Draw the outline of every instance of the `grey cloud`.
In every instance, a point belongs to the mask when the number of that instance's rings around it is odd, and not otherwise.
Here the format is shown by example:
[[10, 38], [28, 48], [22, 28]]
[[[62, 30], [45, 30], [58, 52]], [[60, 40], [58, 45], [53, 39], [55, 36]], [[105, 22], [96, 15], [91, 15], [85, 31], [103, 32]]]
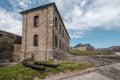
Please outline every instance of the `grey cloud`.
[[107, 29], [120, 28], [120, 15], [119, 17], [120, 11], [120, 0], [92, 0], [93, 1], [89, 0], [53, 0], [51, 1], [55, 1], [57, 5], [61, 11], [62, 16], [65, 22], [65, 24], [68, 30], [74, 30], [74, 33], [72, 34], [72, 38], [81, 38], [84, 33], [85, 35], [86, 30], [90, 30], [97, 27], [103, 28], [109, 30]]

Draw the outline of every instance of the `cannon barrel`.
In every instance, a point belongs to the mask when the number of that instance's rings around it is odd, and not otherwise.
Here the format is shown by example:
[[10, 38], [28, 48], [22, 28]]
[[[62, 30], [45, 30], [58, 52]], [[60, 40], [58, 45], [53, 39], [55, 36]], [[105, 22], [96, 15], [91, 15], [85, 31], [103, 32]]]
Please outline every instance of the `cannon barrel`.
[[23, 63], [24, 66], [29, 67], [33, 69], [35, 69], [43, 71], [45, 70], [45, 67], [44, 66], [40, 66], [28, 63]]
[[41, 62], [34, 62], [35, 65], [37, 65], [41, 66], [42, 65], [50, 67], [57, 67], [59, 65], [52, 64], [48, 64]]

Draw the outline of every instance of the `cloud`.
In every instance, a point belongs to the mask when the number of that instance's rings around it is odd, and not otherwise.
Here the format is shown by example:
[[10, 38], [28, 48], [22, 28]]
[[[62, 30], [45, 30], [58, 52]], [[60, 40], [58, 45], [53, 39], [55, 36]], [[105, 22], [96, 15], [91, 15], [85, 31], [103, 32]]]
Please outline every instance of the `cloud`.
[[87, 2], [88, 1], [84, 0], [82, 1], [80, 6], [83, 7]]
[[[82, 38], [82, 36], [86, 34], [86, 32], [98, 27], [101, 28], [106, 29], [106, 30], [119, 28], [120, 30], [120, 1], [118, 0], [83, 0], [8, 0], [10, 5], [12, 6], [11, 9], [9, 8], [9, 11], [5, 9], [2, 8], [4, 7], [0, 7], [0, 29], [15, 33], [20, 34], [21, 34], [22, 30], [21, 31], [22, 25], [21, 25], [22, 23], [21, 16], [18, 12], [35, 7], [51, 2], [55, 2], [57, 6], [65, 24], [70, 35], [71, 39], [76, 38]], [[8, 7], [7, 5], [4, 5], [7, 9]]]
[[29, 9], [32, 5], [33, 4], [31, 0], [9, 0], [13, 8], [14, 12], [18, 12], [22, 10]]
[[[18, 13], [21, 11], [25, 9], [28, 9], [29, 7], [29, 5], [27, 5], [32, 3], [28, 0], [8, 0], [10, 1], [5, 3], [8, 3], [13, 6], [11, 6], [11, 10], [9, 9], [8, 11], [6, 7], [5, 9], [1, 7], [0, 8], [0, 29], [6, 31], [16, 34], [21, 35], [22, 31], [22, 22], [21, 18], [22, 18], [20, 14]], [[5, 6], [7, 6], [6, 4]]]
[[12, 13], [7, 12], [5, 9], [1, 9], [0, 12], [0, 20], [1, 18], [0, 23], [0, 29], [3, 30], [13, 33], [18, 34], [20, 35], [21, 33], [21, 25], [22, 27], [21, 22], [19, 19], [17, 19], [15, 14], [11, 12]]
[[[120, 1], [118, 0], [113, 0], [115, 1], [111, 0], [74, 0], [76, 1], [72, 0], [53, 0], [51, 1], [55, 1], [57, 5], [59, 10], [60, 10], [60, 14], [61, 13], [64, 20], [66, 26], [68, 30], [70, 35], [71, 35], [71, 38], [80, 38], [87, 32], [85, 31], [92, 30], [94, 28], [98, 28], [96, 27], [102, 28], [107, 30], [111, 29], [120, 28]], [[75, 32], [73, 33], [69, 32], [72, 31], [71, 30]]]
[[[29, 9], [33, 7], [40, 6], [40, 3], [44, 1], [34, 0], [9, 0], [5, 2], [2, 2], [2, 5], [5, 5], [1, 7], [0, 5], [0, 29], [6, 31], [20, 35], [21, 35], [22, 31], [22, 16], [18, 13], [21, 11]], [[7, 8], [10, 6], [4, 4], [6, 3], [10, 5], [11, 5], [9, 9]]]

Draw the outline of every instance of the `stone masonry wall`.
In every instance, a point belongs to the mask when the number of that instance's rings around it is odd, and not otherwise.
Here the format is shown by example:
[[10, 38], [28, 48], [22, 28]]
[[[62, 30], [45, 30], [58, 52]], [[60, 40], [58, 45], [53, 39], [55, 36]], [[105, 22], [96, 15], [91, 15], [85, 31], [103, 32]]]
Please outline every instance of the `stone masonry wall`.
[[[60, 58], [64, 57], [63, 53], [67, 52], [69, 48], [69, 35], [68, 37], [67, 32], [65, 28], [64, 24], [61, 19], [59, 13], [57, 12], [55, 4], [50, 4], [52, 5], [47, 5], [43, 7], [38, 8], [22, 13], [23, 17], [23, 21], [22, 36], [22, 52], [26, 53], [28, 56], [28, 57], [32, 57], [34, 54], [34, 59], [38, 61], [39, 60], [45, 60], [46, 48], [47, 50], [47, 56], [48, 60], [53, 60], [55, 58]], [[39, 25], [38, 27], [34, 27], [34, 16], [39, 16]], [[33, 45], [34, 39], [33, 39], [36, 34], [38, 35], [38, 46], [35, 46]], [[55, 24], [55, 16], [58, 20], [58, 29], [54, 28], [56, 27]], [[57, 42], [58, 46], [56, 48], [55, 46], [55, 34], [58, 38]], [[59, 26], [61, 23], [61, 34], [60, 31]], [[60, 39], [61, 41], [61, 49], [60, 46]], [[63, 35], [64, 33], [64, 37]]]
[[[54, 21], [54, 29], [53, 27], [54, 31], [54, 35], [52, 36], [55, 36], [56, 35], [58, 39], [58, 47], [54, 47], [55, 53], [56, 52], [60, 52], [58, 53], [62, 55], [61, 56], [63, 55], [60, 53], [64, 53], [68, 52], [69, 48], [69, 39], [70, 39], [68, 34], [67, 33], [65, 26], [62, 20], [61, 21], [62, 17], [61, 19], [59, 14], [60, 13], [58, 13], [56, 8], [54, 6], [54, 17], [53, 15]], [[55, 19], [56, 17], [58, 22], [56, 23], [59, 25], [55, 26]], [[60, 39], [61, 41], [61, 48], [60, 48], [59, 44], [60, 46]], [[55, 46], [55, 40], [54, 42], [54, 46]], [[61, 25], [61, 30], [60, 28]], [[61, 32], [61, 33], [60, 34], [60, 32]]]
[[4, 31], [0, 30], [0, 59], [13, 61], [14, 57], [14, 50], [15, 52], [14, 48], [14, 44], [21, 44], [21, 36], [14, 34]]
[[[34, 10], [27, 13], [23, 14], [23, 23], [22, 36], [23, 34], [22, 41], [22, 51], [25, 52], [26, 50], [29, 55], [28, 51], [29, 52], [34, 52], [39, 51], [39, 55], [40, 55], [44, 54], [40, 52], [47, 50], [46, 49], [46, 45], [47, 45], [47, 49], [52, 49], [52, 43], [53, 39], [52, 37], [53, 33], [52, 35], [53, 29], [52, 30], [53, 24], [53, 6], [49, 6], [48, 8], [45, 7], [37, 9], [38, 10]], [[38, 15], [39, 17], [39, 25], [38, 27], [34, 27], [34, 16], [35, 16]], [[34, 35], [38, 34], [36, 35], [38, 35], [38, 46], [34, 46], [33, 44], [34, 40], [33, 42]], [[34, 54], [38, 56], [38, 55], [37, 53]], [[46, 28], [47, 26], [47, 30]], [[47, 36], [47, 40], [46, 39]], [[47, 43], [45, 42], [47, 41]]]

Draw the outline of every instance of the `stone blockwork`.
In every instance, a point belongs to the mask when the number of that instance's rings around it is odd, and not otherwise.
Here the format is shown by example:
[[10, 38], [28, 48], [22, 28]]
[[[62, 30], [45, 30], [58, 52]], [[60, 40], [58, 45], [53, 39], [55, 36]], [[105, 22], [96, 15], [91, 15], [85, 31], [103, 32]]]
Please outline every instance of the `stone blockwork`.
[[74, 47], [72, 49], [78, 50], [85, 51], [95, 50], [94, 47], [89, 44], [80, 44], [82, 43], [78, 44]]
[[14, 51], [13, 55], [14, 61], [19, 62], [21, 62], [24, 58], [24, 54], [21, 50], [21, 44], [14, 44]]
[[10, 40], [8, 41], [12, 44], [21, 44], [22, 37], [18, 35], [10, 33], [11, 32], [5, 32], [7, 31], [0, 30], [0, 41], [3, 39]]
[[0, 60], [8, 60], [13, 61], [14, 59], [14, 44], [21, 44], [21, 38], [22, 40], [21, 36], [14, 34], [4, 31], [0, 30]]
[[[64, 55], [63, 54], [67, 52], [69, 48], [69, 40], [70, 38], [63, 22], [61, 17], [55, 4], [56, 3], [52, 3], [45, 5], [35, 8], [21, 12], [20, 13], [22, 14], [23, 18], [22, 38], [22, 51], [25, 55], [26, 58], [35, 56], [34, 57], [35, 60], [45, 60], [46, 58], [47, 57], [47, 60], [54, 60], [52, 59], [57, 58], [64, 57]], [[36, 34], [38, 36], [37, 45], [33, 45], [35, 44], [35, 38]], [[38, 20], [36, 21], [35, 22], [36, 17], [36, 15]], [[36, 27], [35, 24], [35, 23], [38, 23]], [[47, 53], [47, 56], [46, 55]]]

